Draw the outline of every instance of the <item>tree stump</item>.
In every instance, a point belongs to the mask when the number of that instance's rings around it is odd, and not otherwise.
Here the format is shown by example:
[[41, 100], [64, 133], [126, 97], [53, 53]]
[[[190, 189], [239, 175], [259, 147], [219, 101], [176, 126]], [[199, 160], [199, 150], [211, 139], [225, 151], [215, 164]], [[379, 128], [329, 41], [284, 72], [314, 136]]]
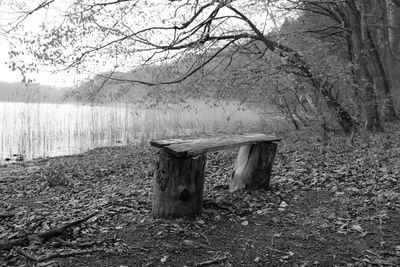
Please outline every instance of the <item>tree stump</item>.
[[235, 164], [235, 170], [230, 185], [230, 191], [242, 190], [245, 189], [249, 190], [264, 189], [269, 189], [270, 180], [272, 168], [277, 148], [277, 144], [270, 142], [264, 142], [264, 143], [242, 146], [239, 151]]
[[193, 218], [202, 212], [203, 194], [206, 160], [206, 155], [202, 155], [194, 157], [182, 158], [178, 158], [171, 155], [164, 151], [159, 152], [159, 159], [157, 163], [153, 181], [153, 208], [152, 213], [154, 218], [167, 218], [186, 217]]

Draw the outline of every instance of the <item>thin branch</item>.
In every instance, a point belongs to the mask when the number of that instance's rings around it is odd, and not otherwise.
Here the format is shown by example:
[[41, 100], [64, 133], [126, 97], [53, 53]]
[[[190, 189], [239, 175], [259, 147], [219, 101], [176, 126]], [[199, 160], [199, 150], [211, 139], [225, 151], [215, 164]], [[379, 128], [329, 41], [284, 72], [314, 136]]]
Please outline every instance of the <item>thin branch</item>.
[[42, 9], [47, 7], [54, 2], [56, 1], [54, 0], [45, 0], [45, 1], [41, 3], [33, 9], [27, 12], [24, 13], [26, 14], [19, 16], [14, 22], [7, 24], [9, 25], [13, 25], [9, 30], [3, 31], [7, 34], [13, 31], [23, 22], [31, 15], [36, 12]]
[[[99, 3], [95, 3], [87, 5], [90, 7], [103, 6], [113, 5], [122, 3], [126, 2], [130, 2], [133, 0], [117, 0], [115, 1], [109, 2]], [[137, 2], [133, 4], [135, 5], [140, 1], [137, 1]]]
[[226, 255], [222, 256], [224, 257], [218, 257], [212, 260], [207, 261], [199, 263], [194, 264], [194, 266], [198, 267], [203, 266], [207, 266], [215, 264], [220, 263], [227, 260], [228, 259]]
[[82, 243], [74, 243], [66, 241], [60, 238], [56, 237], [57, 238], [53, 238], [53, 240], [62, 245], [67, 246], [73, 248], [85, 248], [93, 246], [96, 244], [100, 244], [102, 242], [98, 241], [94, 241]]
[[[164, 85], [168, 85], [180, 83], [182, 82], [191, 76], [210, 62], [215, 58], [224, 50], [237, 40], [238, 39], [234, 39], [229, 42], [221, 48], [213, 55], [207, 60], [203, 63], [197, 67], [190, 71], [180, 78], [171, 81], [154, 83], [152, 82], [148, 82], [141, 80], [129, 79], [125, 79], [109, 77], [109, 81], [110, 80], [121, 82], [128, 82], [141, 84], [149, 86]], [[108, 76], [103, 75], [99, 74], [100, 78], [101, 77], [107, 78]]]

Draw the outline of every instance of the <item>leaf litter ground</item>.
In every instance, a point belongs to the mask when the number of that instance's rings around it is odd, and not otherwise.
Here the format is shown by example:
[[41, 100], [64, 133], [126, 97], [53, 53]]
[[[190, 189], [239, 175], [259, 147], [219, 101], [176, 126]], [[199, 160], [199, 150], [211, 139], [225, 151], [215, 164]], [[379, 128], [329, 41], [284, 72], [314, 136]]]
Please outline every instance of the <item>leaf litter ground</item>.
[[[273, 171], [272, 190], [268, 191], [238, 192], [230, 193], [228, 187], [237, 150], [208, 154], [208, 161], [203, 214], [195, 220], [163, 220], [151, 218], [151, 183], [157, 151], [145, 145], [94, 149], [84, 154], [29, 161], [21, 163], [0, 166], [0, 245], [28, 235], [28, 242], [22, 246], [0, 250], [0, 266], [250, 266], [400, 266], [400, 148], [399, 125], [388, 128], [386, 133], [376, 135], [360, 134], [350, 146], [347, 137], [333, 136], [328, 140], [323, 140], [314, 133], [302, 132], [286, 134], [280, 144]], [[45, 240], [34, 234], [46, 232], [90, 214], [94, 216], [79, 225], [71, 227], [56, 237]]]

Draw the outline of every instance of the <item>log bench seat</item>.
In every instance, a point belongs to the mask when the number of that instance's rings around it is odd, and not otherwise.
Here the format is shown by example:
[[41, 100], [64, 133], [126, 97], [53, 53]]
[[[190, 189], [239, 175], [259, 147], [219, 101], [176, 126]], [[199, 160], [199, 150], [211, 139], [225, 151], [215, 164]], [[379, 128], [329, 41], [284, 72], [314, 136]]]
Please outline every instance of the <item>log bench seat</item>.
[[281, 139], [274, 136], [262, 134], [250, 134], [246, 135], [229, 135], [213, 137], [206, 137], [191, 139], [181, 139], [151, 140], [150, 145], [160, 149], [153, 180], [153, 206], [152, 211], [153, 217], [158, 218], [194, 217], [202, 212], [203, 193], [206, 163], [206, 153], [213, 152], [225, 149], [230, 149], [240, 147], [230, 185], [230, 191], [245, 189], [249, 190], [264, 189], [268, 189], [270, 181], [271, 171], [277, 148], [277, 143]]

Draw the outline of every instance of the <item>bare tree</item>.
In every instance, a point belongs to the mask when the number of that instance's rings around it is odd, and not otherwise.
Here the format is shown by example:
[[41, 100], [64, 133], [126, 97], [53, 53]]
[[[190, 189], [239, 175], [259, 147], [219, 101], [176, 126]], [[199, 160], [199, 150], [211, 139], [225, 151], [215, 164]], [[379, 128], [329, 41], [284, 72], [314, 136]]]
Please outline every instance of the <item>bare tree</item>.
[[[377, 84], [374, 78], [377, 73], [381, 76], [385, 75], [384, 63], [376, 61], [382, 57], [378, 53], [364, 10], [372, 8], [366, 3], [361, 7], [355, 0], [337, 1], [242, 1], [204, 0], [190, 1], [178, 0], [162, 2], [156, 1], [111, 0], [107, 1], [76, 1], [66, 6], [58, 23], [45, 26], [39, 36], [25, 36], [18, 39], [35, 59], [46, 64], [62, 66], [66, 69], [73, 68], [80, 70], [94, 65], [99, 68], [103, 64], [110, 66], [111, 58], [114, 64], [105, 79], [112, 81], [138, 83], [147, 85], [176, 84], [186, 80], [222, 55], [226, 55], [235, 51], [234, 47], [242, 47], [252, 42], [263, 43], [263, 48], [279, 55], [285, 66], [284, 71], [307, 80], [323, 97], [328, 107], [332, 109], [343, 129], [349, 133], [356, 127], [357, 123], [350, 114], [332, 93], [332, 88], [335, 84], [328, 75], [312, 68], [311, 64], [297, 51], [288, 44], [284, 44], [265, 31], [265, 24], [260, 23], [260, 18], [266, 17], [266, 10], [279, 10], [283, 12], [302, 11], [310, 11], [331, 17], [340, 27], [350, 42], [357, 81], [363, 92], [366, 115], [367, 129], [374, 131], [382, 130], [375, 88]], [[136, 62], [141, 62], [137, 65], [152, 64], [160, 61], [169, 62], [187, 67], [181, 67], [176, 76], [163, 80], [126, 79], [114, 75], [119, 69], [121, 64], [133, 68]], [[389, 85], [383, 82], [384, 92], [387, 97], [387, 106], [392, 108]], [[42, 6], [48, 7], [54, 1], [44, 1]], [[143, 13], [144, 9], [152, 10], [156, 14]], [[186, 61], [189, 55], [194, 59], [189, 65]], [[19, 66], [27, 70], [36, 65], [28, 66]], [[18, 64], [16, 55], [13, 62]]]

